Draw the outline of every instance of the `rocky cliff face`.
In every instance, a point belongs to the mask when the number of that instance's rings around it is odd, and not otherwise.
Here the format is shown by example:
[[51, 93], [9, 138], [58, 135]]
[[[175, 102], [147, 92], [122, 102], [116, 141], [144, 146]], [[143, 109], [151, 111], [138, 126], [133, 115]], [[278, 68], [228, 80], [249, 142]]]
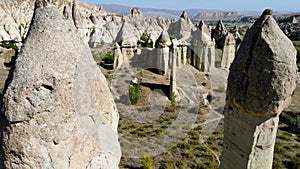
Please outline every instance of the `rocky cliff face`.
[[117, 110], [105, 78], [93, 60], [91, 53], [87, 45], [82, 42], [74, 25], [73, 17], [66, 17], [59, 7], [48, 4], [37, 5], [27, 38], [9, 77], [9, 85], [6, 87], [0, 119], [1, 123], [1, 149], [0, 168], [47, 168], [51, 169], [58, 168], [104, 168], [109, 169], [118, 168], [120, 157], [120, 146], [118, 142], [117, 130], [118, 116]]

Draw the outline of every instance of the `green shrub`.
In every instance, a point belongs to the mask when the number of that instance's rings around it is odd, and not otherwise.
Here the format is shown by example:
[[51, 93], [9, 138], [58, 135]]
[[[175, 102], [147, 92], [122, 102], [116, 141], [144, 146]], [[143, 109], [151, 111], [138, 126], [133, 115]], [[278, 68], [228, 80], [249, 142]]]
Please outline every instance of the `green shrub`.
[[183, 149], [190, 149], [191, 147], [191, 146], [188, 142], [184, 142], [182, 143], [178, 143], [177, 146], [178, 148]]
[[176, 38], [174, 35], [169, 35], [169, 39], [172, 40]]
[[163, 160], [159, 163], [161, 163], [159, 169], [173, 169], [174, 167], [174, 165], [172, 161], [168, 160]]
[[180, 159], [178, 160], [176, 160], [175, 165], [180, 168], [182, 168], [184, 166], [185, 162], [184, 160]]
[[133, 86], [131, 85], [129, 85], [129, 98], [132, 105], [135, 105], [138, 101], [140, 99], [140, 95], [141, 87], [140, 83], [137, 84]]
[[286, 151], [285, 150], [282, 145], [281, 143], [277, 143], [275, 144], [274, 153], [278, 154], [282, 154]]
[[171, 94], [171, 108], [174, 113], [176, 109], [176, 95], [173, 91]]
[[141, 38], [142, 41], [147, 42], [149, 37], [146, 35], [142, 35]]
[[141, 159], [143, 167], [143, 169], [152, 169], [153, 168], [152, 165], [152, 157], [148, 154], [144, 154], [142, 159]]
[[180, 34], [175, 37], [178, 39], [180, 39], [184, 37], [182, 36], [184, 35]]
[[3, 41], [0, 45], [2, 47], [8, 49], [14, 49], [16, 52], [18, 49], [18, 48], [14, 43], [7, 41]]
[[112, 64], [114, 61], [114, 55], [110, 52], [106, 52], [108, 53], [103, 54], [102, 61], [104, 61], [104, 63], [108, 64]]
[[182, 154], [182, 156], [186, 157], [187, 158], [194, 158], [195, 156], [192, 152], [188, 151], [184, 151]]

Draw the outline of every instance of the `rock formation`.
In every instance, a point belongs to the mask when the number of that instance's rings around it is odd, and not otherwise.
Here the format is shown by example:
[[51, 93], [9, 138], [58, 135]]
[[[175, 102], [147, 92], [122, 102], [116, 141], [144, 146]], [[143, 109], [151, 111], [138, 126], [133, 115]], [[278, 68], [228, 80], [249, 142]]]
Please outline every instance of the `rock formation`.
[[27, 38], [15, 65], [10, 74], [10, 81], [6, 87], [1, 114], [1, 127], [4, 131], [1, 135], [1, 151], [5, 158], [1, 158], [5, 168], [47, 168], [51, 169], [58, 168], [105, 168], [109, 169], [118, 168], [120, 157], [120, 147], [117, 134], [118, 114], [105, 78], [93, 60], [90, 50], [81, 40], [71, 18], [67, 19], [56, 5], [47, 5], [43, 7], [37, 7], [32, 22]]
[[290, 39], [295, 40], [300, 40], [300, 15], [295, 15], [285, 18], [279, 19], [279, 23], [280, 27], [283, 31]]
[[197, 26], [202, 32], [207, 34], [207, 35], [211, 36], [211, 31], [202, 19]]
[[192, 33], [191, 48], [191, 63], [193, 66], [201, 71], [205, 71], [209, 72], [211, 69], [211, 68], [215, 66], [215, 43], [207, 33], [208, 32], [204, 32], [198, 28], [197, 29], [197, 30]]
[[169, 47], [172, 43], [169, 37], [169, 35], [167, 31], [165, 29], [161, 34], [157, 41], [156, 40], [155, 46], [157, 49], [157, 58], [156, 62], [153, 62], [157, 64], [157, 66], [158, 70], [163, 71], [163, 72], [166, 76], [167, 71], [169, 68]]
[[176, 82], [176, 75], [177, 67], [180, 62], [180, 60], [178, 64], [179, 52], [178, 45], [179, 45], [178, 41], [175, 39], [173, 39], [172, 42], [172, 46], [170, 60], [170, 66], [171, 70], [170, 79], [170, 99], [172, 96], [172, 94], [176, 94], [174, 95], [178, 96], [178, 94]]
[[21, 42], [26, 35], [28, 30], [33, 13], [33, 7], [34, 1], [30, 0], [26, 0], [22, 1], [8, 1], [0, 3], [0, 41], [14, 41]]
[[114, 64], [113, 68], [116, 69], [120, 68], [120, 67], [124, 61], [124, 57], [121, 51], [120, 47], [116, 41], [115, 45], [114, 54]]
[[228, 31], [227, 30], [222, 21], [220, 20], [219, 20], [215, 28], [213, 29], [212, 30], [212, 38], [214, 38], [216, 42], [217, 48], [221, 49], [223, 48], [225, 36], [226, 36]]
[[221, 68], [225, 69], [229, 69], [230, 66], [235, 56], [235, 54], [236, 42], [234, 37], [229, 31], [225, 37], [225, 38], [223, 46], [222, 55], [221, 64]]
[[224, 139], [221, 166], [222, 169], [271, 169], [273, 160], [273, 152], [279, 119], [279, 115], [290, 103], [292, 93], [296, 86], [297, 73], [296, 60], [296, 52], [291, 41], [285, 36], [276, 23], [271, 14], [272, 10], [265, 10], [262, 15], [247, 32], [243, 41], [231, 66], [228, 79], [227, 100], [225, 111], [224, 128]]
[[181, 39], [181, 38], [185, 40], [189, 39], [193, 30], [195, 30], [195, 27], [191, 21], [189, 17], [185, 11], [183, 11], [183, 12], [179, 20], [178, 20], [174, 23], [170, 24], [170, 26], [168, 30], [168, 33], [173, 36], [177, 38], [177, 39]]

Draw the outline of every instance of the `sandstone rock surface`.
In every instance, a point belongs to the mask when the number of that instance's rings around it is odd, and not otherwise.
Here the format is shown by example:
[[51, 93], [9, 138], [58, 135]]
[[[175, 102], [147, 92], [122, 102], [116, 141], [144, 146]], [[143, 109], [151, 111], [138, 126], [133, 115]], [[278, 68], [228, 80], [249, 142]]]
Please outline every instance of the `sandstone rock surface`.
[[1, 140], [1, 149], [5, 158], [1, 158], [1, 167], [10, 168], [42, 168], [55, 169], [62, 168], [66, 169], [99, 168], [113, 169], [118, 167], [120, 156], [120, 147], [117, 134], [118, 113], [106, 80], [94, 61], [88, 46], [84, 45], [79, 36], [72, 19], [66, 19], [62, 12], [56, 6], [49, 4], [44, 7], [36, 8], [32, 24], [28, 36], [10, 76], [10, 82], [6, 89], [1, 114], [1, 125], [1, 130], [4, 130]]
[[297, 75], [296, 56], [296, 52], [291, 41], [287, 38], [276, 23], [271, 14], [272, 10], [265, 10], [263, 14], [248, 31], [241, 45], [231, 66], [228, 81], [226, 110], [225, 108], [224, 140], [221, 165], [222, 169], [272, 169], [273, 153], [280, 112], [290, 104], [292, 93], [296, 86]]
[[189, 17], [187, 13], [184, 10], [180, 18], [175, 22], [170, 24], [168, 31], [169, 34], [174, 36], [178, 38], [178, 39], [183, 38], [185, 40], [189, 39], [191, 35], [191, 32], [196, 29]]

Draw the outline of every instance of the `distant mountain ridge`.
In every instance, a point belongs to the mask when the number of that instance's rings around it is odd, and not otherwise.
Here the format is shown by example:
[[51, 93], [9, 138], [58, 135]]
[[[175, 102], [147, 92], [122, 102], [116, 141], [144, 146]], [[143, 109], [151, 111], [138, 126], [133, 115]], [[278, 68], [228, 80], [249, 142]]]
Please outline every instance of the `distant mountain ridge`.
[[101, 6], [108, 12], [112, 13], [116, 13], [124, 15], [128, 15], [130, 9], [134, 7], [138, 7], [145, 17], [152, 16], [161, 16], [165, 15], [170, 17], [167, 18], [179, 18], [182, 12], [185, 11], [186, 11], [191, 18], [192, 18], [200, 13], [209, 12], [222, 12], [221, 10], [217, 10], [201, 9], [202, 8], [197, 9], [193, 9], [177, 10], [162, 9], [150, 8], [144, 8], [135, 6], [131, 7], [127, 6], [112, 4], [102, 4], [98, 5]]

